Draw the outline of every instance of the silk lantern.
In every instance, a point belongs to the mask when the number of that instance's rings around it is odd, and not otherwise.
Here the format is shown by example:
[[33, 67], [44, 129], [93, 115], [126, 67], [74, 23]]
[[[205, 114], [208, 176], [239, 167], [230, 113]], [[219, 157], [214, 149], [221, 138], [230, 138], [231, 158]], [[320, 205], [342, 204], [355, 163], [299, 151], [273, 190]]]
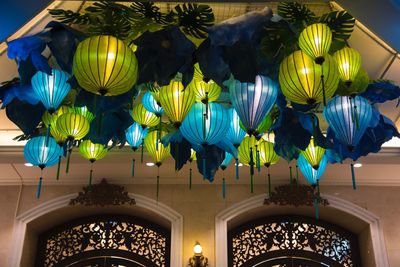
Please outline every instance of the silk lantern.
[[134, 121], [140, 124], [143, 128], [155, 126], [159, 124], [160, 118], [158, 117], [153, 113], [147, 110], [142, 103], [141, 103], [134, 105], [134, 106], [132, 110], [132, 117]]
[[251, 184], [250, 184], [252, 194], [254, 191], [253, 177], [254, 173], [254, 166], [260, 161], [259, 156], [260, 156], [258, 148], [259, 143], [254, 136], [246, 136], [242, 141], [238, 149], [238, 154], [240, 162], [248, 166], [250, 166], [250, 180]]
[[229, 125], [226, 136], [227, 140], [237, 148], [238, 148], [243, 139], [246, 134], [246, 132], [242, 129], [240, 124], [241, 124], [239, 116], [238, 116], [236, 111], [233, 107], [227, 110], [229, 117]]
[[315, 170], [318, 170], [320, 163], [325, 154], [325, 149], [321, 147], [316, 145], [313, 137], [311, 137], [310, 142], [306, 149], [300, 153], [303, 155], [303, 156], [310, 164]]
[[149, 90], [143, 95], [142, 99], [142, 103], [146, 110], [155, 114], [157, 117], [161, 117], [164, 111], [163, 109], [157, 102]]
[[[148, 128], [144, 128], [140, 125], [138, 123], [134, 123], [126, 129], [125, 134], [126, 139], [133, 151], [136, 151], [142, 145], [141, 161], [143, 164], [143, 148], [144, 144], [143, 143], [146, 136], [148, 132]], [[133, 157], [132, 161], [132, 165], [131, 176], [134, 177], [135, 175], [135, 160]]]
[[280, 159], [279, 155], [275, 152], [274, 148], [274, 144], [271, 142], [263, 140], [259, 141], [260, 160], [264, 165], [267, 169], [268, 189], [269, 196], [271, 195], [272, 187], [270, 171], [270, 166], [276, 164], [279, 160]]
[[325, 57], [328, 53], [332, 42], [332, 32], [328, 26], [323, 23], [315, 23], [306, 27], [301, 33], [299, 37], [299, 46], [301, 50], [313, 59], [319, 65], [323, 63], [325, 59]]
[[93, 168], [93, 164], [94, 162], [103, 158], [107, 155], [108, 150], [106, 146], [102, 144], [94, 143], [93, 143], [89, 140], [84, 140], [79, 146], [79, 151], [82, 156], [86, 159], [90, 161], [91, 165], [90, 173], [89, 178], [89, 186], [93, 185], [92, 184]]
[[212, 80], [205, 78], [201, 72], [201, 71], [197, 62], [194, 66], [194, 75], [192, 80], [188, 86], [195, 94], [196, 98], [196, 102], [200, 102], [204, 103], [213, 102], [217, 100], [218, 99], [221, 92], [221, 87]]
[[316, 170], [308, 161], [303, 155], [300, 155], [297, 161], [298, 166], [300, 170], [309, 184], [314, 187], [318, 185], [320, 179], [326, 168], [327, 164], [327, 158], [326, 156], [322, 157], [321, 162], [320, 160], [319, 168]]
[[334, 53], [334, 57], [337, 63], [339, 74], [342, 81], [348, 86], [350, 86], [355, 79], [361, 67], [361, 57], [360, 53], [356, 50], [352, 48], [346, 47], [345, 47], [340, 50], [339, 50]]

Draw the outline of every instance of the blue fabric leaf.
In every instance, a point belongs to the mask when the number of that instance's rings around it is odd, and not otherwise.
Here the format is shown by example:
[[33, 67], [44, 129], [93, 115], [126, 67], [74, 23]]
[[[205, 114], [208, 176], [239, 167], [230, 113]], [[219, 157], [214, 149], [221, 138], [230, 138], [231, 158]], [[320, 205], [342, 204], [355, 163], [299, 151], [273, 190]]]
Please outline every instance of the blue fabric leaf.
[[238, 152], [237, 148], [234, 147], [232, 143], [225, 139], [223, 139], [223, 140], [216, 144], [216, 146], [220, 148], [234, 156], [235, 159], [238, 158]]
[[7, 105], [6, 110], [6, 114], [8, 118], [15, 124], [26, 134], [32, 134], [35, 132], [36, 128], [41, 121], [42, 115], [45, 111], [44, 106], [40, 103], [35, 105], [31, 105], [25, 102], [23, 102], [15, 98]]
[[[197, 164], [199, 172], [203, 175], [203, 177], [211, 182], [213, 182], [215, 174], [225, 157], [225, 151], [221, 149], [214, 145], [210, 145], [212, 146], [205, 146], [201, 152], [198, 151], [196, 152]], [[202, 165], [205, 164], [205, 166]]]
[[2, 100], [2, 105], [3, 109], [5, 107], [15, 98], [19, 99], [21, 101], [27, 102], [28, 104], [35, 105], [39, 102], [39, 100], [33, 90], [31, 85], [29, 84], [21, 84], [19, 80], [15, 78], [15, 80], [8, 82], [4, 84], [0, 87], [0, 100]]
[[171, 142], [175, 142], [178, 143], [184, 140], [183, 136], [179, 130], [179, 129], [173, 132], [169, 133], [161, 138], [161, 142], [164, 146], [168, 146]]
[[399, 98], [400, 94], [400, 87], [390, 81], [378, 81], [368, 85], [367, 89], [361, 94], [361, 96], [367, 99], [372, 103], [383, 103], [387, 101], [392, 100]]
[[308, 133], [312, 135], [314, 138], [316, 146], [317, 145], [326, 149], [332, 147], [332, 143], [323, 135], [319, 126], [319, 122], [318, 117], [314, 114], [308, 113], [296, 112], [297, 115], [298, 113], [299, 120], [303, 128], [308, 131]]
[[191, 144], [186, 139], [182, 138], [183, 139], [179, 142], [172, 141], [170, 144], [170, 152], [172, 156], [175, 160], [175, 170], [177, 171], [181, 169], [186, 163], [189, 159], [191, 155]]

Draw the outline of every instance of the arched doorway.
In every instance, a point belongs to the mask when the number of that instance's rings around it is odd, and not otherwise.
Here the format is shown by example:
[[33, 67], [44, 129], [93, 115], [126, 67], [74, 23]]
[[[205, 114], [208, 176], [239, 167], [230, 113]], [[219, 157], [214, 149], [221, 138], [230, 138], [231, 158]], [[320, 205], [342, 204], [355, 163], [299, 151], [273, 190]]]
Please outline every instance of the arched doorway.
[[151, 267], [166, 267], [170, 266], [170, 233], [169, 229], [140, 218], [122, 215], [111, 214], [107, 215], [99, 215], [80, 218], [57, 226], [41, 234], [38, 241], [36, 262], [35, 266], [73, 267], [90, 266], [94, 267], [117, 266], [127, 266], [138, 267], [142, 266]]
[[356, 235], [342, 228], [324, 221], [309, 217], [284, 215], [286, 216], [272, 216], [249, 221], [233, 229], [228, 232], [228, 266], [237, 267], [237, 266], [248, 267], [271, 267], [275, 266], [296, 267], [304, 267], [323, 266], [328, 267], [361, 266], [359, 252], [358, 241]]

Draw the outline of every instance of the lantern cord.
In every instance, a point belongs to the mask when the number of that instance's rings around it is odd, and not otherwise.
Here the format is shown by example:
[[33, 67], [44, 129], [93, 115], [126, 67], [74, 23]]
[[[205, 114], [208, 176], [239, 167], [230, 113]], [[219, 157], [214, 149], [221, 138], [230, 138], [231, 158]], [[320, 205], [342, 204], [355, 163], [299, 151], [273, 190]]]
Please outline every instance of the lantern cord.
[[249, 163], [250, 167], [250, 175], [254, 175], [254, 163], [253, 154], [253, 150], [251, 146], [250, 148], [250, 159]]
[[134, 177], [135, 175], [135, 159], [132, 159], [132, 164], [131, 177]]
[[49, 124], [47, 128], [46, 135], [46, 137], [45, 146], [48, 147], [50, 134], [51, 126], [51, 124]]
[[206, 177], [206, 158], [204, 157], [202, 161], [203, 161], [203, 179], [207, 178]]
[[253, 174], [251, 174], [250, 177], [250, 182], [251, 192], [253, 195], [254, 191], [254, 180], [253, 182], [254, 178], [253, 180]]
[[269, 172], [269, 167], [268, 169], [268, 193], [269, 197], [271, 197], [272, 191], [271, 176]]
[[158, 152], [159, 140], [161, 143], [161, 131], [162, 127], [161, 120], [161, 115], [159, 118], [159, 123], [157, 132], [157, 136], [156, 149]]
[[69, 172], [69, 166], [70, 162], [71, 150], [68, 150], [67, 152], [67, 156], [66, 171], [67, 175]]
[[141, 163], [143, 163], [144, 153], [144, 139], [142, 139], [141, 150]]
[[43, 169], [41, 172], [41, 174], [37, 188], [36, 198], [39, 199], [41, 195], [42, 179], [43, 181], [42, 177], [42, 173]]
[[226, 183], [225, 176], [222, 180], [222, 196], [224, 200], [226, 197]]
[[260, 157], [260, 152], [257, 148], [257, 144], [256, 147], [256, 164], [258, 172], [260, 172], [261, 168]]
[[290, 167], [289, 165], [290, 177], [290, 185], [292, 189], [293, 183], [292, 168], [291, 165]]
[[192, 187], [192, 168], [190, 168], [189, 173], [189, 188], [191, 191]]
[[203, 125], [202, 129], [203, 135], [203, 140], [207, 139], [206, 138], [206, 125], [207, 113], [205, 113], [204, 112], [202, 121]]
[[157, 203], [159, 199], [159, 190], [160, 180], [159, 171], [159, 167], [158, 167], [157, 182], [156, 195]]
[[57, 171], [56, 180], [59, 180], [60, 173], [61, 161], [61, 156], [59, 156], [58, 164], [57, 167]]
[[356, 184], [355, 175], [354, 164], [352, 163], [350, 164], [351, 168], [352, 182], [353, 189], [356, 190]]
[[296, 163], [296, 184], [297, 188], [299, 184], [299, 173], [298, 166]]
[[92, 184], [93, 172], [93, 168], [92, 167], [94, 166], [91, 166], [90, 174], [89, 175], [89, 180], [88, 189], [90, 192], [92, 188]]
[[235, 165], [236, 173], [236, 180], [239, 180], [239, 161], [240, 160], [236, 159], [236, 167]]
[[206, 112], [205, 114], [207, 120], [208, 118], [209, 108], [208, 93], [209, 92], [205, 92], [205, 96], [206, 94], [205, 99], [206, 108]]
[[[322, 89], [323, 97], [323, 105], [326, 106], [326, 100], [325, 85], [324, 76], [322, 73], [321, 78]], [[321, 70], [323, 74], [323, 66], [321, 63]]]

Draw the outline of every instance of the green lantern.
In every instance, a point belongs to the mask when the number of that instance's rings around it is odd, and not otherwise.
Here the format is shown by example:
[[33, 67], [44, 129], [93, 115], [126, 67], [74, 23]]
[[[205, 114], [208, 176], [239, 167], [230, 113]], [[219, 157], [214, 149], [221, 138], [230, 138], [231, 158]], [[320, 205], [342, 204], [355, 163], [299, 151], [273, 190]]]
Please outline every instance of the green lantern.
[[131, 48], [127, 46], [124, 42], [112, 36], [101, 35], [90, 37], [80, 42], [76, 50], [73, 61], [73, 73], [81, 87], [90, 92], [101, 95], [110, 96], [122, 94], [130, 90], [136, 82], [137, 78], [138, 64], [136, 57]]
[[[255, 132], [255, 136], [259, 136], [261, 133], [261, 135], [267, 132], [271, 127], [273, 123], [273, 121], [270, 115], [270, 113], [268, 113], [261, 122], [258, 126]], [[243, 129], [245, 131], [247, 130], [241, 121], [239, 122], [241, 129]]]
[[138, 103], [140, 104], [135, 105], [132, 110], [132, 116], [135, 122], [139, 124], [144, 128], [148, 127], [152, 127], [158, 125], [161, 119], [162, 118], [158, 117], [153, 113], [147, 110], [142, 103]]
[[218, 99], [221, 92], [221, 87], [212, 80], [204, 78], [202, 74], [198, 64], [195, 64], [194, 67], [194, 74], [193, 78], [188, 87], [192, 89], [192, 90], [195, 94], [196, 98], [196, 102], [200, 102], [205, 103], [216, 101]]
[[346, 47], [345, 47], [340, 50], [334, 53], [334, 57], [337, 63], [339, 74], [342, 81], [348, 86], [350, 86], [355, 79], [361, 67], [361, 57], [360, 53], [356, 50], [352, 48]]
[[238, 154], [240, 162], [248, 166], [250, 166], [250, 181], [251, 193], [255, 192], [254, 191], [254, 185], [253, 181], [254, 169], [255, 166], [259, 167], [261, 163], [260, 162], [259, 142], [255, 137], [253, 134], [252, 136], [248, 136], [244, 137], [239, 147], [238, 148]]
[[346, 85], [344, 81], [340, 81], [336, 93], [342, 96], [353, 96], [361, 93], [365, 91], [370, 83], [370, 79], [367, 72], [362, 68], [360, 68], [353, 82], [352, 82], [350, 86]]
[[171, 80], [170, 84], [166, 86], [162, 86], [160, 90], [160, 103], [169, 119], [171, 120], [175, 127], [179, 127], [195, 102], [195, 95], [191, 88], [189, 87], [185, 89], [183, 85], [180, 81], [176, 80]]
[[328, 54], [332, 41], [332, 33], [330, 29], [326, 24], [322, 23], [316, 23], [306, 27], [301, 33], [299, 37], [299, 45], [302, 51], [314, 60], [316, 64], [321, 64], [324, 62], [326, 54]]
[[301, 153], [304, 157], [315, 170], [318, 170], [319, 166], [320, 163], [325, 154], [325, 149], [321, 147], [316, 145], [314, 141], [314, 138], [312, 137], [308, 146], [306, 149], [307, 150], [302, 151]]
[[[170, 146], [164, 146], [157, 137], [157, 131], [152, 131], [147, 134], [147, 135], [144, 140], [144, 144], [147, 150], [155, 162], [156, 166], [161, 166], [162, 162], [167, 158], [170, 156]], [[161, 131], [160, 136], [162, 137], [164, 136], [168, 133], [164, 131]]]
[[93, 143], [89, 140], [84, 140], [79, 146], [79, 151], [80, 153], [83, 157], [91, 162], [91, 166], [89, 180], [89, 185], [90, 187], [92, 183], [93, 169], [93, 163], [96, 161], [101, 159], [105, 157], [108, 151], [106, 146], [102, 144]]
[[264, 166], [269, 167], [272, 165], [276, 164], [279, 160], [280, 159], [279, 155], [275, 152], [274, 148], [274, 144], [271, 142], [262, 140], [259, 143], [260, 159], [262, 163]]
[[281, 62], [279, 72], [279, 80], [282, 92], [289, 100], [299, 104], [312, 104], [322, 102], [332, 97], [337, 88], [339, 77], [335, 60], [326, 53], [324, 62], [320, 65], [316, 64], [312, 58], [308, 56], [300, 50], [298, 50], [288, 56]]
[[60, 133], [67, 137], [67, 139], [74, 140], [79, 140], [86, 136], [87, 133], [89, 132], [90, 124], [87, 118], [82, 115], [75, 113], [65, 113], [58, 117], [56, 122], [56, 126]]

